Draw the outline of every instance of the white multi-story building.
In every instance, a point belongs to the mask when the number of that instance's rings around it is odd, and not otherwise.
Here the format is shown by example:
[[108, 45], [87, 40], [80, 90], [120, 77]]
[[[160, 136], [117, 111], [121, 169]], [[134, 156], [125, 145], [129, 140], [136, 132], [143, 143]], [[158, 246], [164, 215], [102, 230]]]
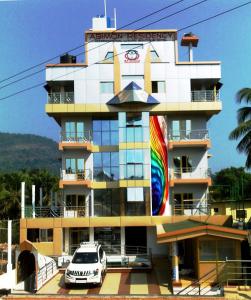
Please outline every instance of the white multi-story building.
[[[226, 217], [209, 217], [208, 200], [208, 188], [211, 184], [208, 161], [211, 142], [207, 127], [207, 123], [210, 118], [221, 111], [220, 90], [221, 67], [219, 61], [193, 61], [193, 47], [197, 47], [198, 39], [194, 34], [183, 35], [181, 45], [189, 48], [189, 61], [179, 61], [177, 34], [177, 30], [115, 30], [107, 27], [105, 17], [93, 18], [93, 28], [85, 33], [85, 63], [77, 63], [74, 56], [64, 55], [60, 63], [47, 65], [46, 74], [48, 97], [46, 111], [61, 127], [61, 140], [58, 147], [62, 152], [62, 164], [60, 186], [63, 192], [56, 208], [50, 209], [53, 218], [44, 218], [38, 213], [46, 210], [37, 208], [36, 219], [27, 219], [21, 225], [21, 241], [28, 239], [34, 243], [38, 250], [48, 255], [70, 255], [81, 241], [96, 240], [103, 244], [108, 255], [124, 256], [131, 251], [148, 252], [150, 247], [153, 255], [173, 255], [174, 277], [177, 279], [177, 256], [184, 256], [186, 269], [196, 268], [203, 259], [203, 252], [207, 247], [208, 231], [190, 236], [186, 229], [200, 230], [206, 224], [225, 225]], [[236, 251], [235, 240], [229, 240]], [[170, 230], [173, 234], [173, 239], [168, 235]], [[169, 241], [173, 247], [168, 247]]]

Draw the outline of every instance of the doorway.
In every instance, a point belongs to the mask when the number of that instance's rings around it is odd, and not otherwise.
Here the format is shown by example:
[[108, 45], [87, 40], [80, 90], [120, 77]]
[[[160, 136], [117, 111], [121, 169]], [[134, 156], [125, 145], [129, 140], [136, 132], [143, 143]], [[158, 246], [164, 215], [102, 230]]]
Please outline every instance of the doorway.
[[36, 275], [35, 258], [34, 254], [27, 250], [23, 250], [20, 254], [18, 258], [17, 275], [17, 281], [18, 283], [24, 281], [24, 290], [26, 291], [33, 292], [36, 288]]
[[126, 254], [137, 254], [146, 253], [147, 251], [147, 228], [145, 227], [125, 227], [125, 240], [126, 250]]

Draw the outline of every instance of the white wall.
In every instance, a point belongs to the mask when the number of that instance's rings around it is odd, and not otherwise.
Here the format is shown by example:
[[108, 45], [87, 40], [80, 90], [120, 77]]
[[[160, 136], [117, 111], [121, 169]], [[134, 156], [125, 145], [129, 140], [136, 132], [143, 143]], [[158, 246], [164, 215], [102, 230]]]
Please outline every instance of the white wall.
[[147, 247], [151, 249], [153, 256], [167, 256], [168, 254], [168, 245], [166, 244], [157, 244], [157, 239], [156, 226], [152, 227], [147, 227]]

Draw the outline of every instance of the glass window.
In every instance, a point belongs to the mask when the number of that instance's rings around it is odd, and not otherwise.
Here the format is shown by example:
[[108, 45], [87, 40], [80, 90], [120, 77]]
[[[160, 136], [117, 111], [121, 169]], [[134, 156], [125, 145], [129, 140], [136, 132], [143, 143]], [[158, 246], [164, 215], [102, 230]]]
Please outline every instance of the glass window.
[[151, 62], [159, 61], [159, 56], [155, 50], [151, 50], [150, 52], [151, 58]]
[[174, 157], [173, 159], [174, 169], [183, 173], [192, 172], [192, 161], [190, 157], [188, 156], [180, 156], [178, 157]]
[[93, 140], [94, 144], [99, 145], [118, 145], [118, 121], [116, 120], [93, 120]]
[[72, 174], [76, 173], [76, 166], [75, 159], [71, 158], [66, 158], [66, 173], [68, 174]]
[[166, 92], [165, 81], [152, 81], [152, 93], [164, 93]]
[[138, 49], [136, 50], [140, 49], [143, 49], [143, 44], [121, 44], [121, 49], [125, 50]]
[[200, 260], [203, 261], [212, 261], [216, 260], [216, 241], [214, 240], [203, 240], [205, 241], [200, 241]]
[[142, 126], [142, 113], [127, 113], [126, 116], [126, 126]]
[[219, 240], [217, 241], [218, 259], [225, 262], [227, 256], [228, 259], [235, 259], [235, 241], [231, 240]]
[[114, 53], [112, 51], [108, 51], [106, 55], [105, 56], [105, 61], [108, 62], [113, 62], [114, 60]]
[[99, 242], [106, 253], [107, 254], [116, 254], [120, 253], [121, 249], [121, 241], [120, 228], [118, 227], [105, 227], [101, 228], [94, 228], [94, 240]]
[[100, 93], [105, 94], [110, 93], [108, 94], [113, 94], [114, 92], [114, 83], [112, 82], [100, 82]]
[[111, 181], [118, 180], [119, 178], [119, 156], [118, 152], [103, 152], [101, 153], [95, 153], [93, 154], [94, 164], [94, 179], [97, 181]]
[[127, 201], [130, 202], [143, 202], [144, 200], [144, 191], [143, 187], [128, 187], [127, 190]]
[[32, 242], [52, 242], [53, 240], [53, 229], [27, 229], [27, 239]]
[[120, 203], [119, 194], [117, 189], [97, 189], [99, 190], [94, 190], [94, 216], [116, 216], [120, 215]]

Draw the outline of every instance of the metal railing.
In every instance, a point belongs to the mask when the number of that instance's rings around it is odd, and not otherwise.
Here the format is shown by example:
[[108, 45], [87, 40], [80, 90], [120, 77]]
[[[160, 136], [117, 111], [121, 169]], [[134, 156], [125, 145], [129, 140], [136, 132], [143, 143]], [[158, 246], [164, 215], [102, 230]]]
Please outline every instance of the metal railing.
[[187, 167], [183, 167], [179, 168], [175, 168], [171, 169], [170, 175], [171, 179], [199, 179], [203, 178], [204, 179], [210, 177], [211, 173], [211, 171], [212, 170], [203, 168]]
[[52, 93], [48, 93], [48, 103], [51, 104], [69, 104], [74, 103], [74, 92], [50, 92]]
[[226, 257], [225, 268], [224, 272], [225, 274], [225, 281], [228, 287], [230, 285], [241, 286], [250, 286], [251, 284], [251, 260], [228, 260]]
[[169, 131], [168, 136], [169, 140], [177, 141], [186, 140], [207, 140], [209, 139], [208, 130], [204, 129], [199, 130], [199, 129], [197, 130], [173, 130]]
[[40, 269], [38, 270], [37, 275], [37, 290], [42, 287], [44, 283], [54, 275], [57, 270], [56, 263], [54, 260], [51, 260], [50, 262], [45, 265]]
[[92, 180], [92, 170], [90, 169], [81, 170], [75, 171], [77, 170], [71, 170], [73, 169], [69, 168], [65, 170], [61, 170], [61, 179], [64, 180], [68, 181], [87, 180]]
[[220, 99], [220, 95], [219, 90], [194, 90], [192, 91], [191, 92], [191, 101], [194, 102], [205, 102], [203, 101], [210, 102], [219, 101]]
[[61, 142], [75, 142], [79, 143], [90, 142], [92, 141], [92, 135], [90, 130], [87, 130], [83, 132], [72, 132], [62, 131], [61, 134]]
[[40, 218], [44, 218], [53, 217], [57, 218], [62, 217], [66, 218], [81, 217], [88, 217], [89, 213], [88, 211], [89, 211], [88, 207], [82, 206], [60, 206], [46, 207], [42, 207], [36, 206], [34, 212], [33, 211], [32, 207], [26, 207], [25, 210], [25, 217], [28, 218], [33, 218], [31, 217]]
[[198, 199], [183, 200], [182, 203], [176, 203], [174, 198], [173, 203], [173, 214], [176, 215], [209, 215], [210, 213], [210, 204], [207, 203], [207, 200], [203, 199], [204, 200]]

